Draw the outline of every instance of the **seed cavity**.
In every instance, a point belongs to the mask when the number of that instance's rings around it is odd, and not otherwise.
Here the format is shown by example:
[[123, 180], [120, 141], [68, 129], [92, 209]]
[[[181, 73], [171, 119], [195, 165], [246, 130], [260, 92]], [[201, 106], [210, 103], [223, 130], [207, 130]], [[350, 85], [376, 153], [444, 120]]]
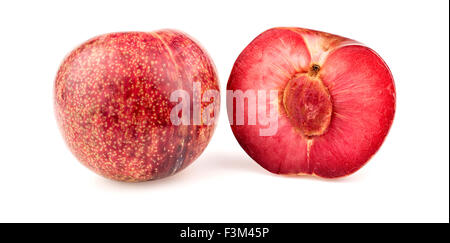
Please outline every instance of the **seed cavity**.
[[[320, 136], [326, 132], [331, 121], [332, 107], [332, 102], [331, 97], [327, 88], [318, 77], [313, 77], [309, 74], [301, 74], [293, 77], [286, 86], [283, 95], [283, 103], [287, 114], [292, 123], [305, 137], [309, 139], [315, 136]], [[316, 70], [321, 69], [317, 64], [317, 67], [310, 70]]]

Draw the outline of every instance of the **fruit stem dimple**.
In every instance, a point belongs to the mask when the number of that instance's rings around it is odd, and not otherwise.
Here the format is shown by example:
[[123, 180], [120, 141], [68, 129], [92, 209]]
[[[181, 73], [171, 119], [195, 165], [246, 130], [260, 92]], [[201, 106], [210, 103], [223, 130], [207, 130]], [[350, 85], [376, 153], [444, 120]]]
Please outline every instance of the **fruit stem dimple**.
[[308, 73], [309, 75], [313, 77], [317, 76], [320, 70], [320, 65], [316, 64], [312, 64], [310, 69]]

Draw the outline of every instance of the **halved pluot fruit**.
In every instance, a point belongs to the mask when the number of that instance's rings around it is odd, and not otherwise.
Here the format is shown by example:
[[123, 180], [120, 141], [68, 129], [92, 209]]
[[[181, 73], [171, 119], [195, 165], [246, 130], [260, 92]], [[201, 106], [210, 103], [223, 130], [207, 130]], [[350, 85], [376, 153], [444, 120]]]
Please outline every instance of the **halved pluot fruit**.
[[[396, 95], [393, 77], [388, 67], [379, 55], [371, 49], [356, 41], [339, 36], [317, 31], [299, 28], [274, 28], [264, 32], [254, 39], [243, 51], [234, 64], [227, 86], [227, 105], [232, 130], [241, 147], [258, 163], [268, 171], [279, 174], [309, 174], [327, 178], [342, 177], [353, 173], [362, 167], [376, 152], [382, 144], [392, 124], [395, 112]], [[236, 92], [240, 92], [249, 95], [262, 93], [267, 93], [266, 103], [257, 98], [256, 110], [265, 112], [275, 108], [276, 131], [269, 135], [261, 135], [261, 129], [268, 127], [267, 122], [261, 122], [261, 115], [251, 111], [249, 96], [244, 96], [245, 103], [242, 113], [245, 117], [243, 125], [236, 122], [239, 115]], [[269, 96], [270, 91], [276, 91], [277, 95]], [[250, 124], [254, 119], [259, 122]]]

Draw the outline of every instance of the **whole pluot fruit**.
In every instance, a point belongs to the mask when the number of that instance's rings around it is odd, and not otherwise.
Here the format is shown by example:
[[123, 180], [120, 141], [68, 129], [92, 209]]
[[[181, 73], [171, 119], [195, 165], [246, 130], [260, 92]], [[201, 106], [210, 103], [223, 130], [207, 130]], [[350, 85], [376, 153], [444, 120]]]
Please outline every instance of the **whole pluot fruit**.
[[234, 64], [227, 86], [227, 107], [233, 133], [244, 150], [260, 165], [271, 172], [281, 174], [310, 174], [328, 178], [334, 178], [348, 175], [360, 169], [376, 152], [382, 144], [392, 124], [395, 111], [396, 95], [393, 77], [387, 65], [373, 50], [354, 40], [322, 32], [299, 28], [273, 28], [259, 35], [244, 49]]
[[207, 145], [213, 133], [219, 110], [220, 97], [218, 80], [214, 65], [206, 52], [191, 38], [182, 32], [171, 30], [163, 30], [149, 33], [138, 32], [114, 33], [95, 37], [74, 50], [66, 57], [58, 71], [54, 88], [56, 117], [63, 136], [73, 154], [86, 166], [101, 175], [114, 180], [136, 182], [166, 177], [186, 167], [200, 155]]

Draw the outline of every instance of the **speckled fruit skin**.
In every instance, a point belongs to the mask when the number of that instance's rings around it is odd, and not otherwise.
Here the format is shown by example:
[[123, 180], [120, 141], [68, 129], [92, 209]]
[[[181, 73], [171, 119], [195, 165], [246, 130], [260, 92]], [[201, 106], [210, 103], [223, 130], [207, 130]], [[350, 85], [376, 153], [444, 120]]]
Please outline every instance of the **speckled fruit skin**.
[[[393, 77], [385, 62], [371, 49], [356, 41], [327, 33], [307, 29], [282, 27], [267, 30], [254, 39], [243, 51], [234, 64], [227, 86], [227, 90], [278, 90], [278, 100], [268, 100], [268, 102], [278, 102], [278, 129], [274, 136], [262, 136], [258, 135], [259, 125], [231, 125], [232, 130], [241, 147], [258, 163], [268, 171], [279, 174], [297, 175], [308, 174], [326, 178], [342, 177], [353, 173], [362, 167], [379, 149], [388, 133], [394, 118], [396, 95]], [[235, 119], [235, 114], [229, 114], [230, 119]], [[246, 118], [249, 110], [245, 110]]]
[[[206, 90], [220, 90], [215, 68], [213, 63], [205, 51], [192, 38], [181, 32], [173, 30], [161, 30], [153, 32], [132, 32], [105, 34], [89, 40], [71, 52], [64, 60], [58, 71], [54, 88], [56, 117], [63, 136], [73, 154], [86, 166], [98, 174], [111, 179], [130, 182], [140, 182], [169, 176], [191, 164], [205, 149], [213, 133], [215, 125], [172, 125], [170, 118], [170, 111], [177, 103], [170, 102], [170, 93], [179, 89], [187, 91], [192, 98], [193, 82], [200, 82], [202, 95]], [[202, 110], [212, 102], [202, 102]], [[214, 103], [219, 106], [219, 100]]]

